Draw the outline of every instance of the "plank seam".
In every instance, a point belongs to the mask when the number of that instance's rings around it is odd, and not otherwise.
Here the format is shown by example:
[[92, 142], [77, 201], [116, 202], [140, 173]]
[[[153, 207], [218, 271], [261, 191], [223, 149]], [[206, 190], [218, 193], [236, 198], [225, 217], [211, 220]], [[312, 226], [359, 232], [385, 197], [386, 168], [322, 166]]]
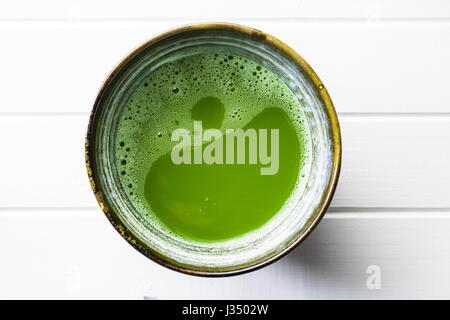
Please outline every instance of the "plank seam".
[[[395, 219], [399, 220], [406, 219], [450, 219], [450, 208], [375, 208], [339, 207], [337, 208], [329, 208], [327, 212], [324, 216], [324, 220], [335, 219], [370, 219], [374, 220], [391, 219]], [[0, 207], [0, 218], [16, 218], [22, 215], [29, 217], [36, 217], [45, 212], [46, 215], [54, 217], [55, 216], [59, 217], [68, 214], [68, 215], [83, 218], [95, 218], [104, 216], [99, 208], [95, 207]]]
[[436, 23], [450, 23], [450, 17], [373, 17], [369, 16], [365, 17], [221, 17], [213, 16], [206, 18], [198, 16], [188, 17], [147, 17], [127, 17], [123, 18], [119, 17], [80, 17], [68, 15], [60, 18], [54, 18], [44, 17], [40, 18], [22, 17], [0, 17], [0, 22], [89, 22], [167, 22], [220, 21], [227, 21], [268, 22], [272, 22], [277, 23], [281, 22], [298, 23], [349, 23], [378, 24], [419, 23], [423, 24]]
[[[350, 118], [417, 118], [450, 118], [450, 112], [383, 112], [337, 112], [339, 117]], [[33, 112], [25, 111], [23, 112], [0, 112], [0, 117], [63, 117], [67, 116], [68, 117], [72, 116], [79, 117], [85, 117], [89, 116], [89, 112], [74, 112], [70, 111], [66, 112]]]

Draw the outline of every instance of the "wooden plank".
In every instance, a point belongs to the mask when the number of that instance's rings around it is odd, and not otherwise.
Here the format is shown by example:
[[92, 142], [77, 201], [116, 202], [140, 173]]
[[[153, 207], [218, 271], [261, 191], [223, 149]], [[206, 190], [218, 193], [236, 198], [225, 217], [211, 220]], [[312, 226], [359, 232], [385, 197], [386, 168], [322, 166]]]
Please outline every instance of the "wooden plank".
[[0, 129], [3, 145], [5, 151], [0, 161], [0, 166], [3, 170], [0, 190], [5, 193], [1, 198], [0, 207], [27, 207], [31, 206], [66, 207], [94, 206], [96, 202], [89, 185], [84, 158], [84, 142], [83, 137], [87, 127], [88, 116], [54, 116], [50, 117], [32, 115], [24, 117], [10, 116], [0, 118]]
[[[447, 77], [450, 73], [450, 65], [447, 61], [450, 54], [450, 42], [444, 40], [450, 38], [450, 22], [417, 23], [407, 22], [398, 23], [384, 22], [369, 23], [363, 22], [331, 22], [327, 23], [251, 21], [239, 21], [275, 35], [298, 51], [313, 67], [327, 87], [338, 112], [366, 113], [383, 112], [420, 113], [431, 112], [450, 113], [450, 92], [447, 88]], [[0, 83], [2, 98], [0, 112], [89, 112], [101, 84], [111, 70], [127, 53], [153, 35], [177, 25], [183, 21], [160, 21], [152, 22], [0, 22], [3, 47], [0, 68], [2, 72]]]
[[[450, 116], [360, 116], [342, 115], [341, 120], [343, 147], [343, 156], [341, 176], [332, 205], [338, 207], [422, 207], [438, 208], [450, 207], [450, 151], [448, 147], [450, 139]], [[0, 133], [4, 154], [0, 159], [3, 182], [0, 186], [0, 207], [97, 207], [89, 186], [84, 161], [84, 136], [89, 114], [48, 116], [34, 115], [13, 115], [0, 117]]]
[[[450, 227], [449, 212], [444, 215], [424, 211], [422, 217], [409, 218], [411, 212], [404, 212], [405, 217], [392, 218], [396, 213], [385, 212], [385, 216], [376, 213], [368, 219], [366, 213], [352, 212], [343, 218], [340, 214], [328, 213], [310, 237], [290, 254], [274, 264], [255, 272], [235, 277], [218, 279], [200, 278], [179, 274], [161, 267], [147, 259], [128, 245], [111, 226], [100, 210], [32, 210], [1, 210], [0, 215], [2, 230], [0, 237], [0, 250], [3, 262], [0, 266], [0, 298], [102, 298], [163, 299], [167, 298], [188, 299], [407, 299], [449, 298], [450, 294], [450, 271], [447, 267], [450, 263], [450, 244], [447, 231]], [[380, 278], [380, 289], [374, 289], [373, 281], [368, 288], [367, 283], [370, 276]]]
[[370, 117], [364, 116], [341, 116], [341, 123], [343, 146], [343, 152], [341, 178], [333, 202], [333, 206], [338, 207], [428, 207], [433, 208], [450, 207], [450, 162], [449, 133], [450, 117], [446, 116], [394, 116], [390, 115], [382, 116], [374, 115]]
[[339, 1], [327, 0], [305, 0], [301, 1], [293, 0], [284, 0], [276, 3], [268, 0], [249, 0], [245, 1], [231, 0], [212, 3], [205, 0], [158, 2], [151, 2], [143, 0], [129, 0], [126, 5], [117, 0], [110, 1], [102, 0], [93, 1], [83, 0], [79, 1], [67, 0], [43, 0], [38, 3], [30, 0], [19, 0], [12, 3], [5, 3], [0, 5], [0, 19], [143, 19], [166, 18], [196, 18], [219, 19], [242, 18], [369, 18], [450, 18], [450, 5], [444, 0], [425, 1], [421, 0], [410, 1], [402, 0], [398, 1], [344, 0]]

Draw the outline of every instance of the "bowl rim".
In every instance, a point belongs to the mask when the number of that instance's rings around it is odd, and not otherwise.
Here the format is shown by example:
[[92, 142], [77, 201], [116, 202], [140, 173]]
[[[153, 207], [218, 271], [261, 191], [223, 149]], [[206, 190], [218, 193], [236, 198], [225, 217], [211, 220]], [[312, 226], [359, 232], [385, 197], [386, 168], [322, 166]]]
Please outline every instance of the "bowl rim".
[[[114, 67], [102, 84], [97, 94], [89, 119], [85, 140], [85, 162], [90, 184], [98, 204], [110, 222], [126, 241], [137, 250], [148, 258], [165, 267], [185, 274], [208, 277], [219, 277], [236, 275], [256, 270], [272, 263], [289, 253], [307, 238], [323, 217], [329, 205], [334, 194], [340, 173], [342, 149], [340, 127], [336, 112], [330, 97], [325, 87], [317, 75], [307, 62], [295, 51], [283, 42], [272, 36], [256, 29], [239, 24], [224, 22], [213, 22], [209, 23], [198, 23], [188, 24], [173, 28], [151, 38], [133, 50]], [[127, 228], [109, 206], [96, 182], [94, 159], [91, 155], [91, 140], [94, 118], [102, 95], [118, 71], [137, 54], [148, 46], [164, 38], [193, 30], [227, 30], [240, 32], [257, 38], [268, 43], [285, 54], [287, 58], [304, 70], [306, 75], [311, 79], [324, 103], [325, 108], [331, 127], [333, 146], [333, 153], [330, 177], [321, 199], [321, 204], [315, 211], [306, 229], [295, 237], [293, 241], [275, 254], [260, 261], [251, 262], [242, 266], [213, 270], [199, 267], [195, 268], [181, 264], [158, 253], [143, 243], [133, 235], [132, 231]]]

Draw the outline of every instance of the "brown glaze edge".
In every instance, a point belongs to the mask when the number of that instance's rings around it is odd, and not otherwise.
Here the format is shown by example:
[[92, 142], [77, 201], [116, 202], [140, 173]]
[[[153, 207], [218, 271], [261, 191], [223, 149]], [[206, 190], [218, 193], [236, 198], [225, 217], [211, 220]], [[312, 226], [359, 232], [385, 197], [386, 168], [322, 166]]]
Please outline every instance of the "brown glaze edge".
[[[138, 251], [155, 262], [165, 267], [186, 274], [207, 277], [219, 277], [237, 275], [259, 269], [276, 261], [290, 252], [306, 239], [323, 217], [329, 205], [334, 194], [339, 176], [341, 164], [341, 152], [342, 154], [340, 128], [336, 112], [330, 97], [325, 87], [309, 64], [295, 51], [283, 42], [259, 30], [241, 25], [230, 23], [203, 23], [199, 24], [191, 24], [172, 29], [152, 38], [135, 49], [114, 68], [103, 83], [98, 93], [91, 112], [85, 140], [85, 158], [87, 171], [92, 190], [99, 205], [113, 226], [126, 241]], [[109, 208], [96, 184], [90, 158], [90, 141], [92, 126], [98, 104], [105, 89], [123, 65], [143, 49], [163, 38], [188, 31], [203, 29], [223, 29], [236, 31], [257, 37], [280, 50], [290, 59], [303, 69], [313, 82], [325, 105], [331, 125], [333, 145], [333, 161], [329, 180], [325, 191], [323, 195], [320, 208], [315, 214], [304, 232], [296, 237], [291, 243], [282, 250], [271, 256], [253, 264], [241, 266], [220, 270], [213, 270], [205, 268], [199, 268], [195, 269], [189, 266], [184, 266], [163, 256], [147, 247], [140, 241], [123, 225], [115, 214]]]

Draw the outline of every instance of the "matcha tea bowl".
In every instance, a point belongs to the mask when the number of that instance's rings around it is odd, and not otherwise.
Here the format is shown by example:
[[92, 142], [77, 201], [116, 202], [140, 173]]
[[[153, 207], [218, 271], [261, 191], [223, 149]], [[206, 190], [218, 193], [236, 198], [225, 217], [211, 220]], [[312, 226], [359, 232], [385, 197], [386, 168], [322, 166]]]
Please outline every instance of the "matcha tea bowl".
[[99, 205], [116, 230], [139, 252], [164, 266], [185, 273], [201, 276], [220, 276], [233, 275], [259, 268], [277, 260], [302, 242], [320, 221], [332, 198], [339, 175], [341, 156], [341, 144], [338, 120], [325, 86], [307, 63], [293, 49], [271, 36], [249, 27], [225, 23], [187, 25], [177, 28], [151, 39], [132, 52], [116, 67], [103, 84], [93, 107], [86, 138], [86, 164], [91, 185]]

